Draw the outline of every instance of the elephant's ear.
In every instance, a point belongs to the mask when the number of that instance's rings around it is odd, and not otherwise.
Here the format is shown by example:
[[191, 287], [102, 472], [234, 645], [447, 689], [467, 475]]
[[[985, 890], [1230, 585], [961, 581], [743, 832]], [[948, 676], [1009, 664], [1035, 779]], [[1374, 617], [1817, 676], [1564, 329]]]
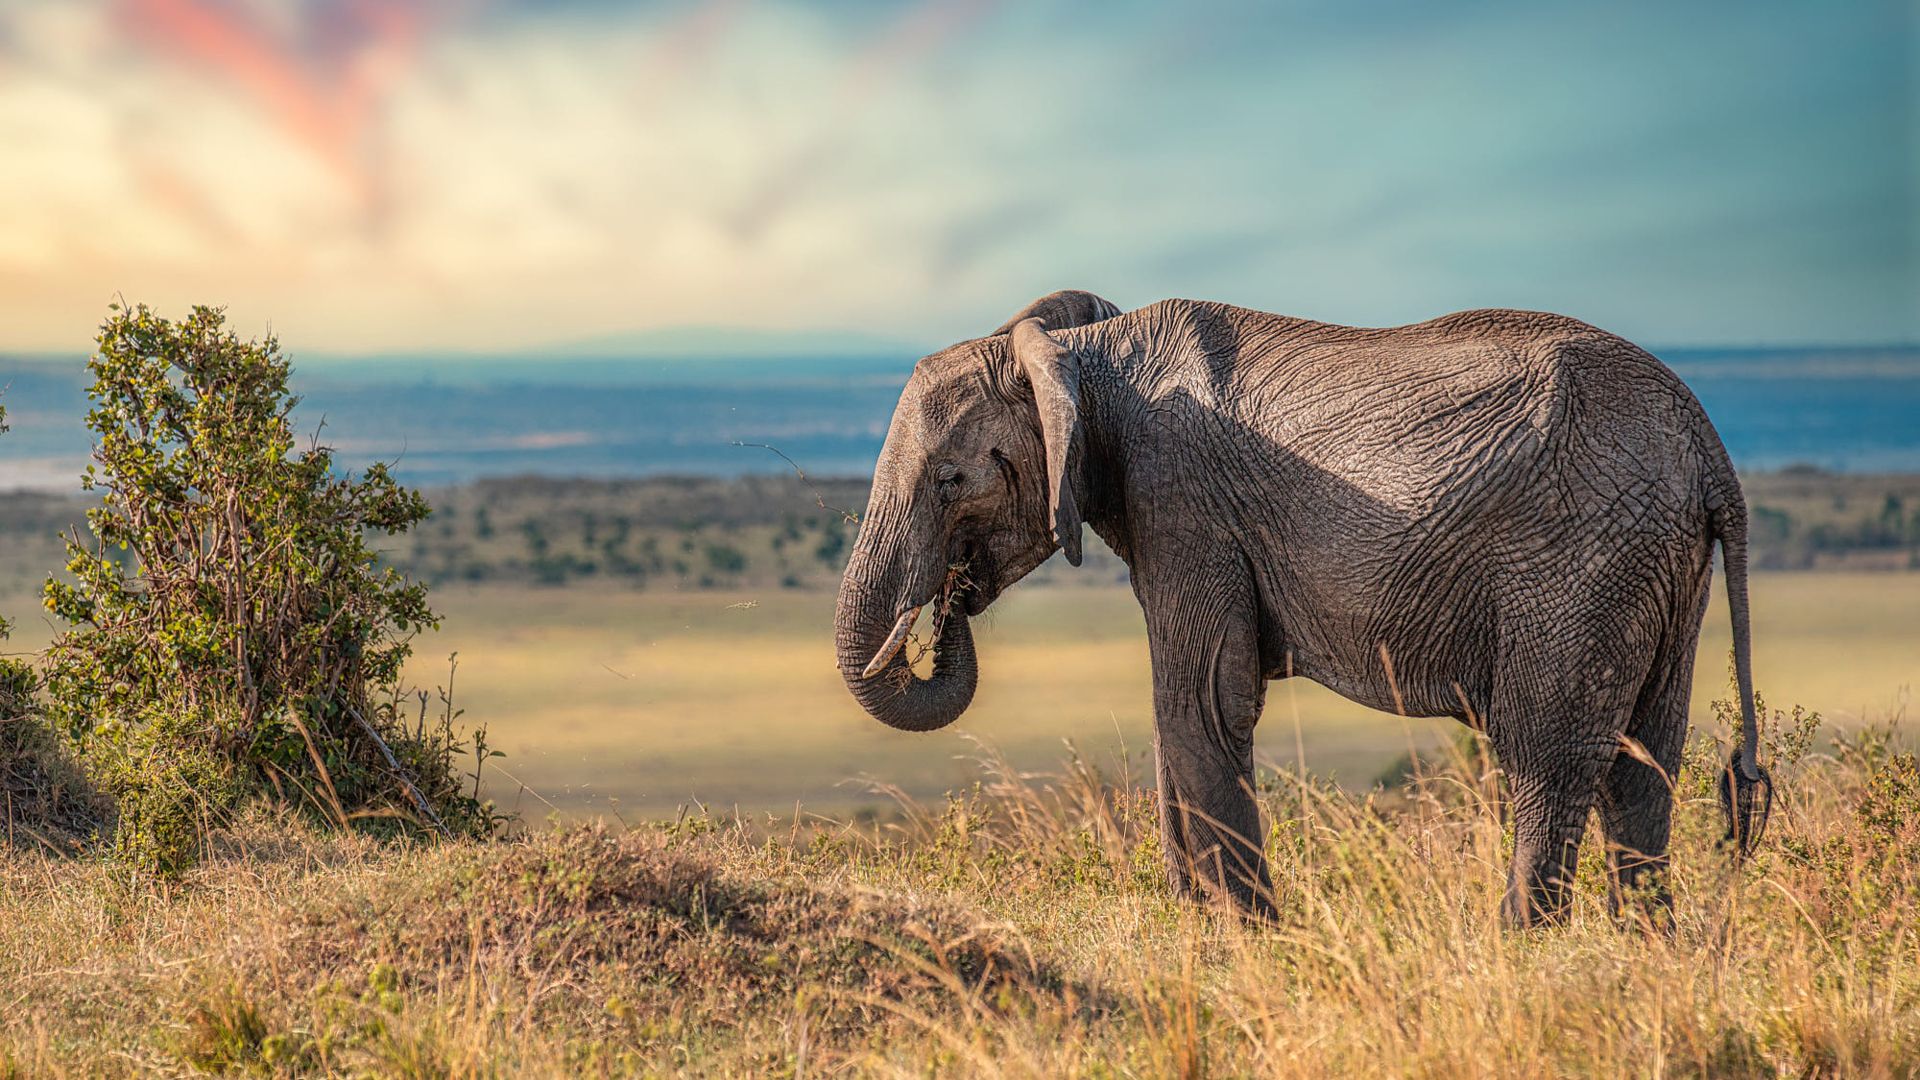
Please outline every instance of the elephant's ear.
[[1072, 353], [1048, 335], [1040, 317], [1029, 317], [1011, 327], [1011, 347], [1015, 360], [1032, 387], [1044, 441], [1051, 521], [1054, 537], [1071, 565], [1080, 566], [1082, 521], [1076, 502], [1073, 479], [1081, 464], [1084, 438], [1079, 406], [1079, 367]]
[[1121, 311], [1116, 305], [1094, 294], [1079, 290], [1062, 290], [1039, 298], [1029, 304], [995, 331], [994, 335], [1010, 333], [1020, 323], [1029, 319], [1039, 319], [1042, 330], [1057, 331], [1100, 321], [1120, 315]]

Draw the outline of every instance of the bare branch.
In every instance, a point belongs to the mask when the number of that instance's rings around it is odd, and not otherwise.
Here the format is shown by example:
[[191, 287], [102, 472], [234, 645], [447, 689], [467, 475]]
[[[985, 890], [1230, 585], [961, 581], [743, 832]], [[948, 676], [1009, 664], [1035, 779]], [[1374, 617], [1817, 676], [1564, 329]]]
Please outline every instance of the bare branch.
[[746, 442], [736, 440], [731, 443], [737, 447], [765, 449], [778, 456], [790, 466], [800, 480], [815, 496], [817, 505], [821, 508], [839, 514], [847, 524], [859, 525], [860, 519], [859, 515], [826, 502], [824, 496], [798, 464], [781, 450], [768, 444]]

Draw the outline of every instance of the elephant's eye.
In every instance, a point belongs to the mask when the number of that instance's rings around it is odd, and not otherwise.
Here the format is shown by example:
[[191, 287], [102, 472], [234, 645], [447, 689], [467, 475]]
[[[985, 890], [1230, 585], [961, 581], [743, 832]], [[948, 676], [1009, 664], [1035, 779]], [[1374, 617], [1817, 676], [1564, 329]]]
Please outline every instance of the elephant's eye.
[[935, 470], [934, 477], [941, 496], [946, 499], [951, 499], [957, 494], [962, 484], [963, 477], [958, 467], [951, 465], [942, 465]]

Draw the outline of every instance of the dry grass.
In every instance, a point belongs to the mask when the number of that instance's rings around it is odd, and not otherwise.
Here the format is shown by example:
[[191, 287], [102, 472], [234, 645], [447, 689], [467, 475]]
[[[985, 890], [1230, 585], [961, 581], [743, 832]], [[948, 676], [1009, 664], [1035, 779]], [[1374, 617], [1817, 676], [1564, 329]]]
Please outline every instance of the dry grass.
[[661, 1074], [800, 1075], [1911, 1075], [1920, 1064], [1920, 767], [1878, 728], [1811, 754], [1803, 732], [1773, 732], [1780, 801], [1760, 854], [1736, 870], [1715, 846], [1721, 828], [1703, 770], [1681, 777], [1671, 937], [1608, 914], [1596, 844], [1588, 845], [1568, 926], [1516, 935], [1496, 929], [1505, 844], [1494, 775], [1470, 747], [1395, 792], [1360, 797], [1295, 775], [1271, 775], [1264, 792], [1281, 921], [1259, 928], [1170, 900], [1161, 886], [1151, 795], [1109, 782], [1080, 762], [1055, 775], [1025, 776], [990, 758], [975, 789], [938, 807], [906, 802], [891, 826], [683, 820], [621, 832], [582, 826], [505, 843], [402, 847], [311, 834], [283, 819], [253, 818], [223, 835], [215, 858], [169, 891], [128, 880], [111, 866], [13, 850], [0, 863], [0, 1058], [22, 1075], [216, 1071], [404, 1076]]

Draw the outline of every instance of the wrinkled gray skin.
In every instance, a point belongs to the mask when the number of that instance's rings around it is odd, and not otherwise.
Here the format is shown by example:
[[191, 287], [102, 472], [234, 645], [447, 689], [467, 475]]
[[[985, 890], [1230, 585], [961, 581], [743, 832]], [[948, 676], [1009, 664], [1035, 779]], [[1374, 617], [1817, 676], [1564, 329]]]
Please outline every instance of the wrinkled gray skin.
[[[1271, 912], [1250, 753], [1268, 679], [1303, 675], [1374, 709], [1456, 718], [1486, 731], [1507, 777], [1516, 841], [1502, 917], [1524, 926], [1560, 915], [1585, 820], [1597, 808], [1608, 840], [1614, 887], [1660, 890], [1673, 802], [1665, 780], [1680, 768], [1692, 668], [1718, 539], [1727, 571], [1745, 732], [1722, 783], [1730, 836], [1743, 851], [1763, 821], [1772, 788], [1757, 765], [1748, 655], [1744, 500], [1720, 440], [1694, 397], [1668, 368], [1633, 344], [1565, 316], [1484, 309], [1391, 329], [1353, 329], [1205, 302], [1170, 300], [1124, 314], [1099, 297], [1069, 291], [1040, 299], [991, 336], [953, 346], [918, 362], [896, 408], [837, 604], [839, 670], [862, 707], [893, 728], [925, 732], [951, 723], [970, 703], [978, 673], [968, 619], [1060, 548], [1077, 565], [1084, 521], [1127, 563], [1147, 623], [1153, 673], [1157, 766], [1170, 877], [1177, 890]], [[952, 607], [937, 636], [931, 678], [914, 675], [905, 652], [882, 649], [905, 614], [927, 604]]]

